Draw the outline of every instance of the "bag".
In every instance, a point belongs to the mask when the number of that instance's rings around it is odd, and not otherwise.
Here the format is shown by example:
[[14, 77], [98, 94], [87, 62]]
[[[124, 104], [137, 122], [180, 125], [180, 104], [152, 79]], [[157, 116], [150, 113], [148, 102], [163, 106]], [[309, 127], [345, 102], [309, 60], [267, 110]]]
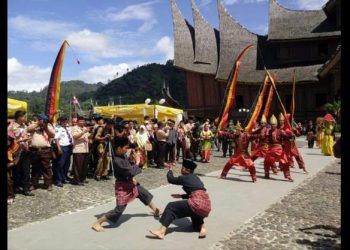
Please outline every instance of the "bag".
[[150, 142], [146, 142], [145, 146], [145, 150], [148, 151], [152, 151], [153, 148], [151, 143]]
[[55, 142], [54, 139], [51, 143], [52, 157], [54, 159], [55, 159], [59, 156], [62, 155], [62, 152], [59, 152], [58, 147]]

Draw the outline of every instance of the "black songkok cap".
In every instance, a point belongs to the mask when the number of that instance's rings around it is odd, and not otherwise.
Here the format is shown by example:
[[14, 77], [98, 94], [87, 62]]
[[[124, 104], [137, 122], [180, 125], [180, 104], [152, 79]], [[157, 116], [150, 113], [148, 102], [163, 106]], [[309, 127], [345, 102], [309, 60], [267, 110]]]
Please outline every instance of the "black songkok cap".
[[189, 159], [184, 159], [182, 165], [183, 166], [186, 168], [191, 170], [194, 171], [194, 170], [197, 166], [197, 164], [193, 161]]

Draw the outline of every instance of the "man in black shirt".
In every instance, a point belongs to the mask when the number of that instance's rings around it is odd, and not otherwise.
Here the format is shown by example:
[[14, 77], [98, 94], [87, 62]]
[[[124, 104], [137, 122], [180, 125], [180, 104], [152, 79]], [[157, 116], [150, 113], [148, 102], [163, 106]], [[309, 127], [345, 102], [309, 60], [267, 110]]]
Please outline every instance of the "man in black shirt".
[[197, 164], [190, 160], [184, 159], [183, 162], [181, 172], [182, 176], [174, 177], [171, 166], [169, 166], [169, 170], [167, 174], [167, 178], [169, 183], [177, 185], [182, 185], [186, 194], [172, 194], [172, 198], [182, 198], [183, 200], [168, 203], [160, 220], [162, 225], [159, 229], [149, 230], [156, 238], [163, 239], [165, 235], [166, 230], [173, 220], [186, 217], [191, 217], [192, 223], [194, 230], [199, 231], [199, 238], [205, 238], [207, 233], [206, 227], [204, 223], [204, 218], [208, 216], [211, 210], [211, 202], [208, 194], [202, 182], [199, 177], [193, 174]]
[[120, 217], [127, 206], [127, 204], [131, 202], [136, 198], [140, 199], [143, 204], [149, 206], [152, 210], [155, 217], [159, 217], [160, 211], [152, 201], [153, 197], [151, 193], [138, 183], [138, 181], [134, 178], [137, 174], [141, 173], [141, 169], [138, 167], [140, 160], [140, 154], [136, 158], [136, 162], [133, 166], [130, 162], [126, 154], [129, 148], [129, 139], [126, 137], [120, 137], [115, 139], [115, 156], [113, 161], [113, 165], [114, 173], [116, 180], [115, 188], [116, 198], [116, 207], [112, 210], [105, 214], [101, 217], [92, 225], [92, 229], [98, 232], [104, 231], [101, 223], [108, 222], [117, 223]]

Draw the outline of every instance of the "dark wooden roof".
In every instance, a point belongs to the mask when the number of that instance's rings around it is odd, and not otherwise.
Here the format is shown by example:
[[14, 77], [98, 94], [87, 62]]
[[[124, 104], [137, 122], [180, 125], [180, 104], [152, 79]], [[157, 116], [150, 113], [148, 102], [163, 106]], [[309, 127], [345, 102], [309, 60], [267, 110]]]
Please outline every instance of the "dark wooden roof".
[[[318, 81], [317, 75], [318, 71], [322, 64], [284, 68], [280, 68], [276, 63], [271, 52], [276, 50], [276, 44], [268, 41], [267, 36], [260, 36], [250, 31], [237, 22], [228, 12], [220, 0], [218, 0], [220, 35], [216, 34], [216, 32], [200, 14], [194, 2], [192, 2], [192, 8], [195, 25], [194, 29], [184, 18], [176, 5], [176, 0], [171, 0], [173, 15], [174, 39], [175, 52], [174, 65], [187, 71], [206, 74], [213, 74], [218, 81], [227, 81], [230, 72], [238, 55], [244, 48], [250, 44], [257, 45], [249, 50], [242, 60], [238, 81], [239, 83], [256, 84], [260, 84], [263, 80], [265, 75], [264, 66], [272, 73], [277, 73], [278, 83], [291, 83], [292, 75], [295, 68], [298, 82], [313, 82]], [[216, 48], [214, 41], [218, 41]], [[216, 56], [218, 52], [219, 57]]]
[[[174, 65], [180, 68], [191, 71], [206, 74], [215, 74], [216, 70], [216, 64], [217, 58], [212, 62], [207, 63], [195, 62], [195, 43], [195, 32], [193, 26], [189, 24], [187, 20], [185, 20], [177, 6], [175, 0], [171, 0], [171, 4], [173, 17], [174, 41]], [[199, 54], [205, 53], [205, 50], [210, 48], [200, 43]], [[214, 58], [211, 57], [204, 57], [203, 55], [199, 58], [203, 58], [207, 61]], [[212, 51], [211, 53], [215, 53], [216, 48], [214, 46], [214, 52]], [[198, 37], [203, 37], [203, 34]]]
[[209, 64], [207, 72], [209, 74], [216, 74], [217, 69], [218, 55], [218, 39], [217, 35], [220, 33], [218, 31], [213, 29], [211, 26], [200, 13], [196, 5], [194, 0], [192, 0], [192, 11], [194, 23], [195, 50], [195, 60], [194, 58], [195, 63], [202, 63]]
[[290, 10], [285, 8], [278, 4], [277, 0], [269, 0], [269, 17], [268, 36], [268, 40], [271, 40], [302, 39], [324, 37], [333, 36], [340, 36], [340, 31], [335, 29], [334, 25], [327, 20], [327, 16], [323, 10]]
[[318, 70], [318, 76], [320, 77], [324, 77], [336, 64], [340, 62], [341, 58], [341, 45], [338, 45], [337, 49], [336, 50], [332, 55], [328, 61]]

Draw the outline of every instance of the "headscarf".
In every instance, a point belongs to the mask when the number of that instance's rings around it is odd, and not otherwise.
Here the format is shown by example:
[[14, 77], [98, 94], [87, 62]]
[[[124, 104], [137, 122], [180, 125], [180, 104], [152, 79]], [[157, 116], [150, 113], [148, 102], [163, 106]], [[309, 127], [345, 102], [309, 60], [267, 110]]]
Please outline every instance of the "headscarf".
[[148, 140], [148, 135], [146, 129], [147, 128], [143, 125], [141, 125], [139, 130], [136, 134], [136, 140], [139, 145], [139, 146], [144, 147], [146, 143]]

